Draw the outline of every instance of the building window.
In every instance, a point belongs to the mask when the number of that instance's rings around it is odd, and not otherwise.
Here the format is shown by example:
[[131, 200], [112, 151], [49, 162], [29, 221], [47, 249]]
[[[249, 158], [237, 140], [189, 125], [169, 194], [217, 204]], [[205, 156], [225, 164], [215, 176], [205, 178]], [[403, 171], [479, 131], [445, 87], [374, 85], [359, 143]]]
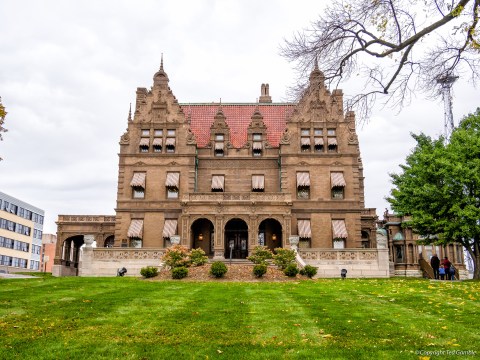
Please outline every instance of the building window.
[[214, 152], [215, 156], [224, 156], [224, 134], [216, 134], [215, 137]]
[[336, 130], [334, 129], [327, 129], [327, 135], [330, 136], [335, 136], [336, 134]]
[[11, 213], [16, 215], [17, 214], [18, 206], [14, 204], [10, 204], [10, 213]]
[[139, 147], [139, 151], [143, 153], [145, 153], [149, 151], [150, 139], [148, 138], [141, 138], [140, 140]]
[[167, 136], [170, 137], [174, 137], [176, 136], [176, 132], [175, 129], [168, 129], [167, 132]]
[[309, 248], [311, 245], [311, 237], [312, 233], [311, 228], [311, 224], [309, 219], [298, 219], [297, 222], [297, 232], [299, 236], [300, 240], [299, 244], [299, 248]]
[[301, 137], [301, 151], [304, 152], [310, 152], [311, 148], [310, 137]]
[[161, 138], [155, 137], [152, 144], [153, 150], [153, 151], [157, 153], [161, 153], [162, 151], [163, 143], [163, 139]]
[[318, 129], [314, 129], [314, 136], [323, 136], [323, 129], [320, 129], [316, 128]]
[[307, 172], [297, 172], [297, 198], [300, 199], [309, 199], [310, 195], [310, 180], [309, 173]]
[[346, 181], [345, 180], [342, 172], [331, 172], [331, 189], [332, 199], [344, 199], [344, 189], [346, 185]]
[[310, 129], [301, 129], [301, 134], [302, 138], [304, 136], [310, 136]]
[[146, 173], [144, 172], [134, 172], [130, 185], [132, 189], [132, 197], [135, 199], [141, 199], [145, 198], [146, 180]]
[[343, 199], [344, 199], [344, 188], [342, 187], [335, 187], [333, 188], [332, 189], [332, 199], [338, 199], [336, 200]]
[[314, 148], [315, 152], [323, 152], [324, 150], [324, 141], [323, 137], [315, 137], [314, 140]]
[[263, 149], [262, 142], [262, 134], [255, 133], [257, 134], [253, 134], [252, 154], [254, 157], [262, 156], [262, 147]]
[[149, 137], [150, 135], [150, 130], [148, 129], [142, 129], [141, 132], [141, 136], [144, 137]]
[[213, 175], [212, 178], [211, 191], [214, 192], [224, 192], [225, 181], [224, 176], [225, 175]]
[[170, 172], [168, 174], [167, 172], [166, 183], [167, 198], [170, 199], [177, 199], [179, 196], [179, 181], [180, 173], [178, 172]]
[[252, 192], [264, 192], [264, 183], [265, 183], [264, 179], [264, 175], [253, 175], [252, 178]]
[[175, 153], [175, 137], [168, 137], [167, 136], [165, 145], [166, 147], [166, 152], [169, 153]]
[[328, 152], [331, 153], [337, 152], [337, 139], [334, 137], [330, 137], [327, 139], [328, 143], [327, 144]]
[[154, 132], [154, 136], [157, 137], [162, 137], [163, 135], [163, 130], [159, 129], [155, 129]]
[[9, 210], [10, 205], [8, 201], [4, 201], [3, 204], [2, 210], [3, 210], [8, 212]]

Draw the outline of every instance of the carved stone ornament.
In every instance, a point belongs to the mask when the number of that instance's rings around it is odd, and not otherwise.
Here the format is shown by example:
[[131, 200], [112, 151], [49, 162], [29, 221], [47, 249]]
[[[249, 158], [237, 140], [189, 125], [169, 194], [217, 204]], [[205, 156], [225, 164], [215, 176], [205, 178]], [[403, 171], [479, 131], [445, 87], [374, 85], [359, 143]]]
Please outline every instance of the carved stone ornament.
[[128, 131], [126, 131], [121, 137], [120, 141], [120, 145], [128, 145], [130, 141], [130, 137]]
[[292, 134], [291, 133], [288, 128], [286, 128], [283, 133], [280, 140], [280, 144], [290, 144]]
[[186, 142], [188, 145], [196, 144], [196, 139], [194, 134], [191, 130], [189, 126], [187, 129], [187, 133]]
[[343, 166], [343, 163], [339, 162], [340, 161], [336, 161], [332, 163], [331, 166]]
[[136, 166], [144, 166], [147, 164], [141, 161], [138, 162], [133, 165]]

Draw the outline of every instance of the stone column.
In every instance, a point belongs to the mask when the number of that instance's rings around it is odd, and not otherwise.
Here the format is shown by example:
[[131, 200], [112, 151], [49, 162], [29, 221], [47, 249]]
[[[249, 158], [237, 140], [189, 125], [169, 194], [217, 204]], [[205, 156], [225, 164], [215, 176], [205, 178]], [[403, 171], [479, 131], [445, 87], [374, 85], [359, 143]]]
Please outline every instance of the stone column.
[[215, 217], [214, 240], [214, 255], [213, 259], [216, 260], [225, 260], [224, 254], [225, 250], [224, 241], [224, 225], [223, 216], [219, 215]]

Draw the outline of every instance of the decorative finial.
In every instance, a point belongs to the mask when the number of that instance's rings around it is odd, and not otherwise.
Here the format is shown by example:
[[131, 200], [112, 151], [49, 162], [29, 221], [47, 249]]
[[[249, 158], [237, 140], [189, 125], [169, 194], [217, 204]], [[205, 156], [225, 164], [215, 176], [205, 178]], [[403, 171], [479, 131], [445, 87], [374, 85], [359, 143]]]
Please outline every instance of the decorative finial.
[[128, 117], [128, 121], [131, 122], [132, 121], [131, 112], [131, 102], [130, 104]]
[[161, 53], [161, 61], [160, 70], [163, 71], [164, 70], [163, 67], [163, 53]]
[[319, 57], [315, 56], [315, 64], [314, 62], [315, 66], [314, 69], [317, 70], [319, 70], [318, 65], [318, 58]]

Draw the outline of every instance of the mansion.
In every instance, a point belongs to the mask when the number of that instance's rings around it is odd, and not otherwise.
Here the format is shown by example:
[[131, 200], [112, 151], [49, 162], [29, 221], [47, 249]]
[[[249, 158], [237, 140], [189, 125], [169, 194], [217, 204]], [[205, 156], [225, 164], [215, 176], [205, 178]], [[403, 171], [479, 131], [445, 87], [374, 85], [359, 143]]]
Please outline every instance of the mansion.
[[244, 259], [255, 246], [263, 245], [269, 248], [289, 247], [292, 238], [307, 260], [315, 257], [314, 250], [323, 249], [328, 260], [334, 257], [376, 259], [376, 209], [365, 208], [363, 169], [353, 111], [344, 111], [342, 90], [329, 91], [324, 84], [325, 77], [316, 64], [310, 75], [309, 84], [298, 103], [275, 103], [269, 94], [269, 84], [261, 84], [258, 101], [250, 103], [179, 103], [171, 89], [162, 59], [161, 67], [154, 75], [151, 89], [137, 87], [134, 111], [129, 113], [126, 132], [120, 137], [117, 200], [114, 216], [60, 215], [58, 220], [57, 243], [54, 275], [77, 275], [80, 261], [80, 248], [85, 242], [86, 233], [96, 241], [97, 247], [92, 253], [95, 259], [117, 259], [118, 266], [130, 256], [157, 259], [164, 249], [177, 242], [189, 248], [202, 248], [211, 259]]

